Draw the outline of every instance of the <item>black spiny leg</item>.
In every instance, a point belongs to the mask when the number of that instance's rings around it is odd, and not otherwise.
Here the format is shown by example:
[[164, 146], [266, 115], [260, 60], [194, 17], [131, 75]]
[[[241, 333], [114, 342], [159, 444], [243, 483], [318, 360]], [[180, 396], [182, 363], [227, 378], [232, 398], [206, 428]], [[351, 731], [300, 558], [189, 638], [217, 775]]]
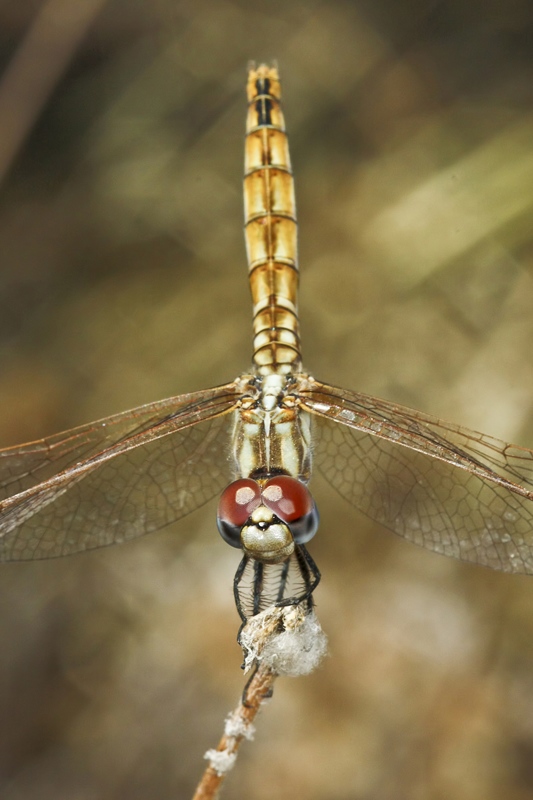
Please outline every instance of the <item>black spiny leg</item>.
[[302, 594], [293, 596], [277, 602], [276, 606], [298, 605], [304, 601], [307, 601], [308, 612], [313, 608], [313, 600], [312, 595], [320, 580], [321, 575], [316, 564], [307, 550], [304, 545], [295, 545], [295, 555], [304, 585], [305, 590]]
[[290, 557], [283, 564], [280, 579], [276, 602], [276, 605], [283, 599], [288, 579], [289, 574], [290, 562]]

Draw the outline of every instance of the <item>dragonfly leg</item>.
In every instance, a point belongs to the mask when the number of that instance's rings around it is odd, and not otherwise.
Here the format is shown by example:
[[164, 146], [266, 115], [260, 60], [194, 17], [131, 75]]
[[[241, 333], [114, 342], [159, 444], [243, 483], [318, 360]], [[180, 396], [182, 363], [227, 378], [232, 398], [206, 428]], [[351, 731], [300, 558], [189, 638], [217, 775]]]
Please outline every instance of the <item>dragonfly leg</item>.
[[282, 570], [279, 581], [279, 587], [277, 595], [276, 604], [277, 604], [283, 599], [288, 581], [290, 564], [290, 559], [287, 559], [283, 565]]
[[250, 556], [244, 555], [238, 567], [234, 577], [233, 588], [234, 596], [236, 607], [242, 622], [238, 637], [239, 644], [240, 643], [239, 639], [242, 628], [246, 623], [248, 618], [245, 612], [241, 601], [240, 584], [247, 566], [250, 560]]
[[261, 602], [264, 585], [264, 577], [265, 567], [263, 562], [255, 560], [254, 565], [253, 590], [253, 607], [252, 616], [257, 615], [261, 609]]
[[[248, 620], [272, 605], [277, 607], [296, 606], [305, 602], [309, 612], [313, 607], [312, 595], [320, 580], [320, 571], [304, 545], [296, 545], [293, 556], [280, 565], [269, 565], [244, 554], [236, 572], [233, 585], [235, 604], [242, 622], [241, 630]], [[298, 583], [292, 589], [297, 591], [286, 598], [287, 587], [296, 580], [294, 575], [290, 579], [291, 563], [297, 568]], [[275, 567], [279, 570], [276, 578], [277, 586], [270, 599], [266, 596], [271, 591], [273, 577], [268, 571]], [[248, 589], [245, 583], [249, 580], [251, 584]], [[245, 581], [243, 591], [243, 578]], [[238, 639], [240, 643], [240, 630]]]
[[300, 573], [304, 583], [304, 590], [301, 594], [292, 596], [288, 598], [276, 601], [276, 606], [298, 605], [305, 601], [309, 612], [313, 607], [313, 593], [320, 581], [321, 575], [319, 570], [315, 562], [304, 545], [296, 545], [295, 550], [295, 555], [298, 565]]
[[[235, 574], [233, 586], [234, 596], [237, 609], [244, 626], [250, 616], [254, 616], [261, 611], [261, 602], [263, 597], [265, 565], [261, 562], [244, 555]], [[240, 587], [243, 576], [250, 561], [253, 561], [252, 603], [252, 615], [247, 615], [243, 605]], [[284, 580], [286, 583], [286, 575]]]

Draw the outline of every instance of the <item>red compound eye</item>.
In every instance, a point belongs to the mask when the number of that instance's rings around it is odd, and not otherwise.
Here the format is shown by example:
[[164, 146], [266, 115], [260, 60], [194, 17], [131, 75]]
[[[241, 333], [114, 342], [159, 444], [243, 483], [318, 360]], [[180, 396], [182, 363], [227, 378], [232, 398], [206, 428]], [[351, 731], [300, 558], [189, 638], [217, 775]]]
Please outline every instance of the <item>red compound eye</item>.
[[314, 502], [306, 486], [298, 480], [288, 476], [279, 476], [268, 480], [263, 489], [262, 495], [264, 504], [273, 511], [281, 519], [286, 522], [291, 522], [301, 518], [311, 511], [314, 506]]
[[287, 523], [297, 543], [303, 543], [309, 540], [317, 530], [318, 524], [318, 513], [313, 499], [307, 487], [301, 482], [289, 476], [279, 476], [268, 480], [263, 488], [262, 495], [263, 503], [274, 512], [279, 519]]
[[224, 539], [233, 546], [240, 547], [240, 531], [252, 513], [261, 504], [261, 491], [258, 483], [251, 479], [242, 478], [233, 482], [223, 491], [219, 503], [217, 515], [217, 524], [219, 531]]

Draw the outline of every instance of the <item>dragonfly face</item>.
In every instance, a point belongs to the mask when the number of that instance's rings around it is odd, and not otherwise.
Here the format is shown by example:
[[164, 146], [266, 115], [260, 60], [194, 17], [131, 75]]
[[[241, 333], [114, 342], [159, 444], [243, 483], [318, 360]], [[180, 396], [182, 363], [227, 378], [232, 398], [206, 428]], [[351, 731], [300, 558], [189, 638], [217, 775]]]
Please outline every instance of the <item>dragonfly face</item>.
[[245, 231], [253, 309], [253, 362], [251, 371], [224, 385], [156, 402], [43, 440], [0, 451], [0, 561], [29, 560], [63, 556], [128, 540], [158, 529], [182, 517], [219, 495], [218, 527], [225, 540], [245, 553], [235, 579], [236, 602], [243, 619], [269, 604], [310, 603], [320, 575], [305, 546], [318, 527], [318, 513], [307, 488], [313, 470], [319, 470], [345, 500], [401, 537], [435, 552], [509, 572], [533, 574], [533, 452], [386, 401], [319, 382], [302, 371], [297, 299], [298, 275], [294, 189], [277, 70], [262, 65], [249, 71], [245, 162]]

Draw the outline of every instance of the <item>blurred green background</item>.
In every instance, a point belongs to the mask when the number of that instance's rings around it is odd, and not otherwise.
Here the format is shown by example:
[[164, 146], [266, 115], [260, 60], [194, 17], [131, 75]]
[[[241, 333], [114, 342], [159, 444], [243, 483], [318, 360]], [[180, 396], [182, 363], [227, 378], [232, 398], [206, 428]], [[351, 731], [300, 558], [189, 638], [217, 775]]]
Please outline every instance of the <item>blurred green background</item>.
[[[156, 399], [225, 382], [248, 367], [251, 352], [250, 311], [242, 230], [242, 176], [246, 62], [279, 60], [300, 220], [301, 313], [305, 366], [316, 377], [413, 406], [508, 440], [533, 445], [533, 237], [533, 6], [529, 0], [405, 0], [268, 2], [217, 0], [2, 1], [0, 5], [0, 253], [0, 440], [6, 447]], [[272, 702], [261, 713], [255, 742], [244, 746], [224, 798], [332, 800], [525, 800], [533, 797], [533, 579], [501, 575], [424, 552], [365, 520], [317, 478], [313, 484], [323, 523], [311, 550], [324, 575], [316, 596], [319, 617], [330, 638], [331, 658], [310, 678], [279, 680]], [[134, 543], [56, 562], [0, 567], [0, 796], [5, 800], [168, 800], [189, 797], [243, 684], [231, 584], [239, 556], [217, 537], [213, 503], [172, 528]]]

